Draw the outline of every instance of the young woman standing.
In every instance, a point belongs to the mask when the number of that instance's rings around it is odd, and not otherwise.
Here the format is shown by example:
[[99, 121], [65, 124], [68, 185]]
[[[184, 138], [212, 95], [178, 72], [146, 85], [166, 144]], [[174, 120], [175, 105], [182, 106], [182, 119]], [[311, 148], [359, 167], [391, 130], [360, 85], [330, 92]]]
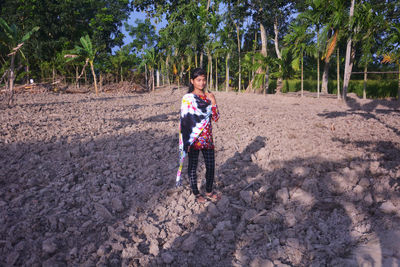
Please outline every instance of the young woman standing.
[[[218, 200], [219, 196], [213, 192], [213, 187], [215, 167], [215, 156], [211, 120], [216, 122], [219, 118], [219, 113], [216, 101], [215, 96], [205, 90], [206, 82], [206, 74], [204, 70], [200, 68], [195, 68], [192, 73], [188, 93], [183, 96], [180, 115], [180, 129], [179, 136], [180, 158], [180, 164], [176, 180], [177, 186], [181, 185], [181, 173], [185, 156], [189, 155], [188, 173], [190, 182], [191, 189], [198, 202], [202, 203], [206, 201], [206, 198], [212, 201]], [[199, 191], [197, 185], [197, 171], [198, 159], [200, 151], [202, 152], [206, 167], [206, 189], [205, 198]]]

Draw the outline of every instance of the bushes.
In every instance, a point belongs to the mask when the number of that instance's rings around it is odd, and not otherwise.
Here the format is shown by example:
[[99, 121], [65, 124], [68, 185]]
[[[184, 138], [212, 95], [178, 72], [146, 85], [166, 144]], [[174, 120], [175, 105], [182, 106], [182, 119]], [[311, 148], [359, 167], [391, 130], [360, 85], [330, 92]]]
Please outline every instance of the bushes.
[[[398, 81], [393, 79], [394, 80], [368, 80], [366, 90], [367, 98], [376, 98], [397, 97], [398, 85]], [[285, 80], [283, 83], [282, 93], [301, 91], [301, 80]], [[364, 80], [350, 80], [348, 91], [348, 93], [354, 92], [361, 98], [363, 94]], [[304, 80], [304, 90], [312, 92], [317, 92], [317, 80]], [[328, 92], [332, 94], [337, 94], [337, 84], [336, 80], [330, 80], [328, 83]], [[270, 88], [273, 91], [276, 86], [276, 80], [272, 80], [270, 83]], [[342, 81], [340, 85], [340, 90], [342, 90]]]

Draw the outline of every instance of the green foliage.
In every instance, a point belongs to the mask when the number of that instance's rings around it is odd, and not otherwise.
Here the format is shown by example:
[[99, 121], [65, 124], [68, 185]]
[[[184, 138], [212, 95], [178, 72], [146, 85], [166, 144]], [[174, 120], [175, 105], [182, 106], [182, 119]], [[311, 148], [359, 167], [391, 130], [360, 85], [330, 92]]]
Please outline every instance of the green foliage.
[[[127, 19], [131, 10], [131, 6], [128, 0], [93, 0], [77, 1], [25, 0], [21, 1], [7, 0], [2, 0], [0, 3], [0, 16], [11, 24], [15, 24], [19, 29], [30, 30], [34, 25], [41, 28], [29, 41], [24, 48], [24, 54], [29, 56], [30, 68], [34, 75], [41, 76], [41, 66], [43, 62], [53, 62], [59, 53], [72, 48], [75, 42], [79, 42], [80, 37], [87, 34], [91, 36], [93, 45], [98, 48], [100, 53], [110, 53], [112, 48], [117, 45], [122, 45], [123, 41], [123, 35], [120, 28], [123, 20]], [[60, 73], [64, 70], [61, 68], [56, 70]]]
[[[368, 98], [376, 98], [397, 97], [397, 80], [368, 80], [366, 90]], [[364, 80], [351, 80], [349, 84], [349, 90], [348, 92], [357, 94], [357, 96], [362, 97], [363, 93]], [[301, 87], [301, 80], [285, 80], [282, 92], [295, 92], [300, 91]], [[304, 90], [312, 92], [316, 92], [317, 84], [317, 80], [304, 80]], [[328, 83], [328, 92], [331, 94], [337, 94], [337, 84], [336, 80], [330, 80]], [[276, 81], [271, 81], [270, 85], [271, 89], [276, 87]]]
[[143, 56], [142, 63], [141, 61], [140, 67], [142, 67], [146, 64], [149, 69], [154, 69], [157, 63], [157, 53], [153, 46], [152, 48], [145, 50], [145, 52]]
[[133, 26], [126, 23], [124, 24], [126, 30], [133, 39], [133, 40], [130, 44], [132, 48], [135, 53], [139, 53], [143, 51], [143, 49], [147, 49], [155, 46], [158, 40], [158, 37], [155, 30], [155, 27], [151, 24], [150, 19], [146, 18], [144, 21], [136, 18], [135, 22], [136, 26]]
[[0, 35], [0, 44], [4, 46], [8, 49], [8, 53], [10, 53], [14, 51], [19, 51], [21, 54], [24, 59], [25, 57], [21, 49], [25, 42], [31, 38], [32, 34], [38, 31], [40, 27], [34, 27], [29, 31], [24, 33], [14, 24], [10, 25], [3, 19], [0, 16], [0, 26], [1, 30]]

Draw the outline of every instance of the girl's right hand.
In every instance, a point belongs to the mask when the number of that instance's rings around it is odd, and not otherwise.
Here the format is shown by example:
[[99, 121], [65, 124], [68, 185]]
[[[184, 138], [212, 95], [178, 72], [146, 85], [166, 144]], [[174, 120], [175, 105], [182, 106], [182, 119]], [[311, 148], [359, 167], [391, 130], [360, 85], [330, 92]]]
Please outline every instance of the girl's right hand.
[[216, 104], [216, 100], [214, 94], [210, 92], [206, 91], [205, 93], [206, 97], [210, 100], [213, 106], [217, 105]]

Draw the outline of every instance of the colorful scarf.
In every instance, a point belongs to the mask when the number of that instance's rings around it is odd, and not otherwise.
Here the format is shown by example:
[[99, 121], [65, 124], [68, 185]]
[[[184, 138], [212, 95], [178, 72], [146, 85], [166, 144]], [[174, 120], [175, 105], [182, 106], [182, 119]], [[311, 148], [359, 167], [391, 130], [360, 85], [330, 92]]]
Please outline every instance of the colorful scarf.
[[181, 108], [179, 130], [179, 152], [180, 150], [179, 168], [177, 173], [176, 184], [177, 187], [182, 185], [181, 180], [181, 174], [185, 157], [187, 153], [189, 148], [195, 141], [208, 124], [212, 115], [212, 105], [209, 103], [203, 100], [198, 96], [191, 93], [189, 93], [183, 96]]

